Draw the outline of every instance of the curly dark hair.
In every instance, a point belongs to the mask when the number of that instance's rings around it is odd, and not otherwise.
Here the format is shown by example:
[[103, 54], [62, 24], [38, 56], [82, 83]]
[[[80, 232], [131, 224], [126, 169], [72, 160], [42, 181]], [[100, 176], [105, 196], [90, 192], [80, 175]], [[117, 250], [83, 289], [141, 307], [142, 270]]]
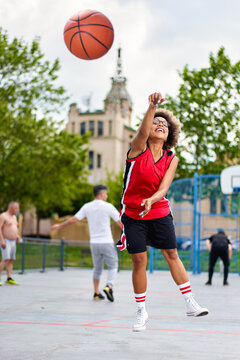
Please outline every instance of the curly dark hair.
[[154, 118], [157, 117], [161, 117], [165, 119], [169, 124], [169, 129], [168, 127], [169, 133], [167, 140], [164, 144], [163, 148], [166, 149], [170, 149], [176, 146], [177, 145], [180, 133], [180, 124], [178, 120], [173, 114], [172, 112], [166, 109], [162, 108], [161, 108], [157, 110], [154, 116]]

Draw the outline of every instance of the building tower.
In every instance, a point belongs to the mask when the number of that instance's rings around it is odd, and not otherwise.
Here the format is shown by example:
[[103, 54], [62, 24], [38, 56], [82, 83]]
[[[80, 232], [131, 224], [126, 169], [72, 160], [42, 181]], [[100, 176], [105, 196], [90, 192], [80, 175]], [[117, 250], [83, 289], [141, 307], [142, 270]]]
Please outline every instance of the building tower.
[[125, 158], [135, 131], [131, 126], [132, 102], [127, 90], [126, 85], [127, 79], [122, 74], [122, 67], [121, 50], [119, 47], [118, 51], [116, 72], [114, 77], [111, 78], [112, 82], [111, 88], [104, 100], [104, 110], [82, 112], [77, 108], [77, 104], [71, 104], [68, 116], [67, 131], [70, 133], [78, 133], [80, 136], [87, 132], [91, 132], [89, 152], [89, 171], [90, 169], [89, 183], [95, 184], [105, 180], [107, 176], [107, 172], [114, 173], [118, 173], [124, 166]]

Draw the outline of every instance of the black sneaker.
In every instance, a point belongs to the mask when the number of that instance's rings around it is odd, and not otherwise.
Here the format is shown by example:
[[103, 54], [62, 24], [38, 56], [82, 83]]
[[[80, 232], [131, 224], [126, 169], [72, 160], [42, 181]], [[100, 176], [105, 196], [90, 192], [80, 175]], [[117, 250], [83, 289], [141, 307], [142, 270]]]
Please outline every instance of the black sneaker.
[[99, 294], [95, 293], [94, 292], [93, 299], [96, 300], [102, 300], [106, 298], [100, 293]]
[[209, 281], [208, 281], [204, 284], [207, 285], [211, 285], [213, 284]]
[[112, 288], [111, 288], [107, 285], [106, 285], [103, 290], [106, 295], [108, 300], [112, 302], [114, 301], [113, 292]]
[[228, 285], [230, 284], [226, 281], [224, 281], [223, 285]]

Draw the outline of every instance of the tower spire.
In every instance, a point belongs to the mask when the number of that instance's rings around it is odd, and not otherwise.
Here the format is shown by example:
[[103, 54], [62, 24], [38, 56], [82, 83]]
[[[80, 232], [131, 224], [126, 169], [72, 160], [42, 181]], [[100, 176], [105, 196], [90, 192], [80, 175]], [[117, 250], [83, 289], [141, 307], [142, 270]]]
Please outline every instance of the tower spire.
[[111, 104], [121, 104], [121, 109], [122, 113], [127, 109], [132, 109], [132, 103], [131, 98], [128, 93], [126, 86], [127, 78], [123, 76], [122, 71], [121, 46], [117, 50], [117, 65], [116, 69], [115, 74], [112, 78], [111, 76], [112, 84], [112, 86], [105, 99], [105, 107], [108, 107], [110, 103]]
[[120, 46], [118, 49], [117, 66], [115, 76], [112, 78], [114, 82], [122, 82], [126, 81], [126, 79], [123, 75], [122, 77], [122, 67], [121, 50], [122, 50]]

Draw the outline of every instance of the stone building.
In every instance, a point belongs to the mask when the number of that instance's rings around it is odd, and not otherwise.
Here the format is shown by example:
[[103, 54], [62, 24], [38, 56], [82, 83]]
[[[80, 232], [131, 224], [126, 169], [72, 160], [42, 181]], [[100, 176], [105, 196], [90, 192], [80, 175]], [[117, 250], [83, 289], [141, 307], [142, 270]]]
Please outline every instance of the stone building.
[[131, 125], [132, 106], [132, 102], [127, 90], [126, 85], [127, 79], [122, 74], [121, 48], [118, 48], [117, 67], [115, 76], [111, 78], [112, 82], [111, 88], [104, 100], [104, 110], [82, 112], [78, 108], [76, 103], [70, 105], [67, 127], [68, 133], [76, 133], [81, 135], [87, 132], [91, 132], [89, 151], [89, 171], [90, 169], [89, 183], [95, 184], [106, 179], [107, 171], [111, 173], [118, 173], [124, 166], [126, 154], [135, 132]]

